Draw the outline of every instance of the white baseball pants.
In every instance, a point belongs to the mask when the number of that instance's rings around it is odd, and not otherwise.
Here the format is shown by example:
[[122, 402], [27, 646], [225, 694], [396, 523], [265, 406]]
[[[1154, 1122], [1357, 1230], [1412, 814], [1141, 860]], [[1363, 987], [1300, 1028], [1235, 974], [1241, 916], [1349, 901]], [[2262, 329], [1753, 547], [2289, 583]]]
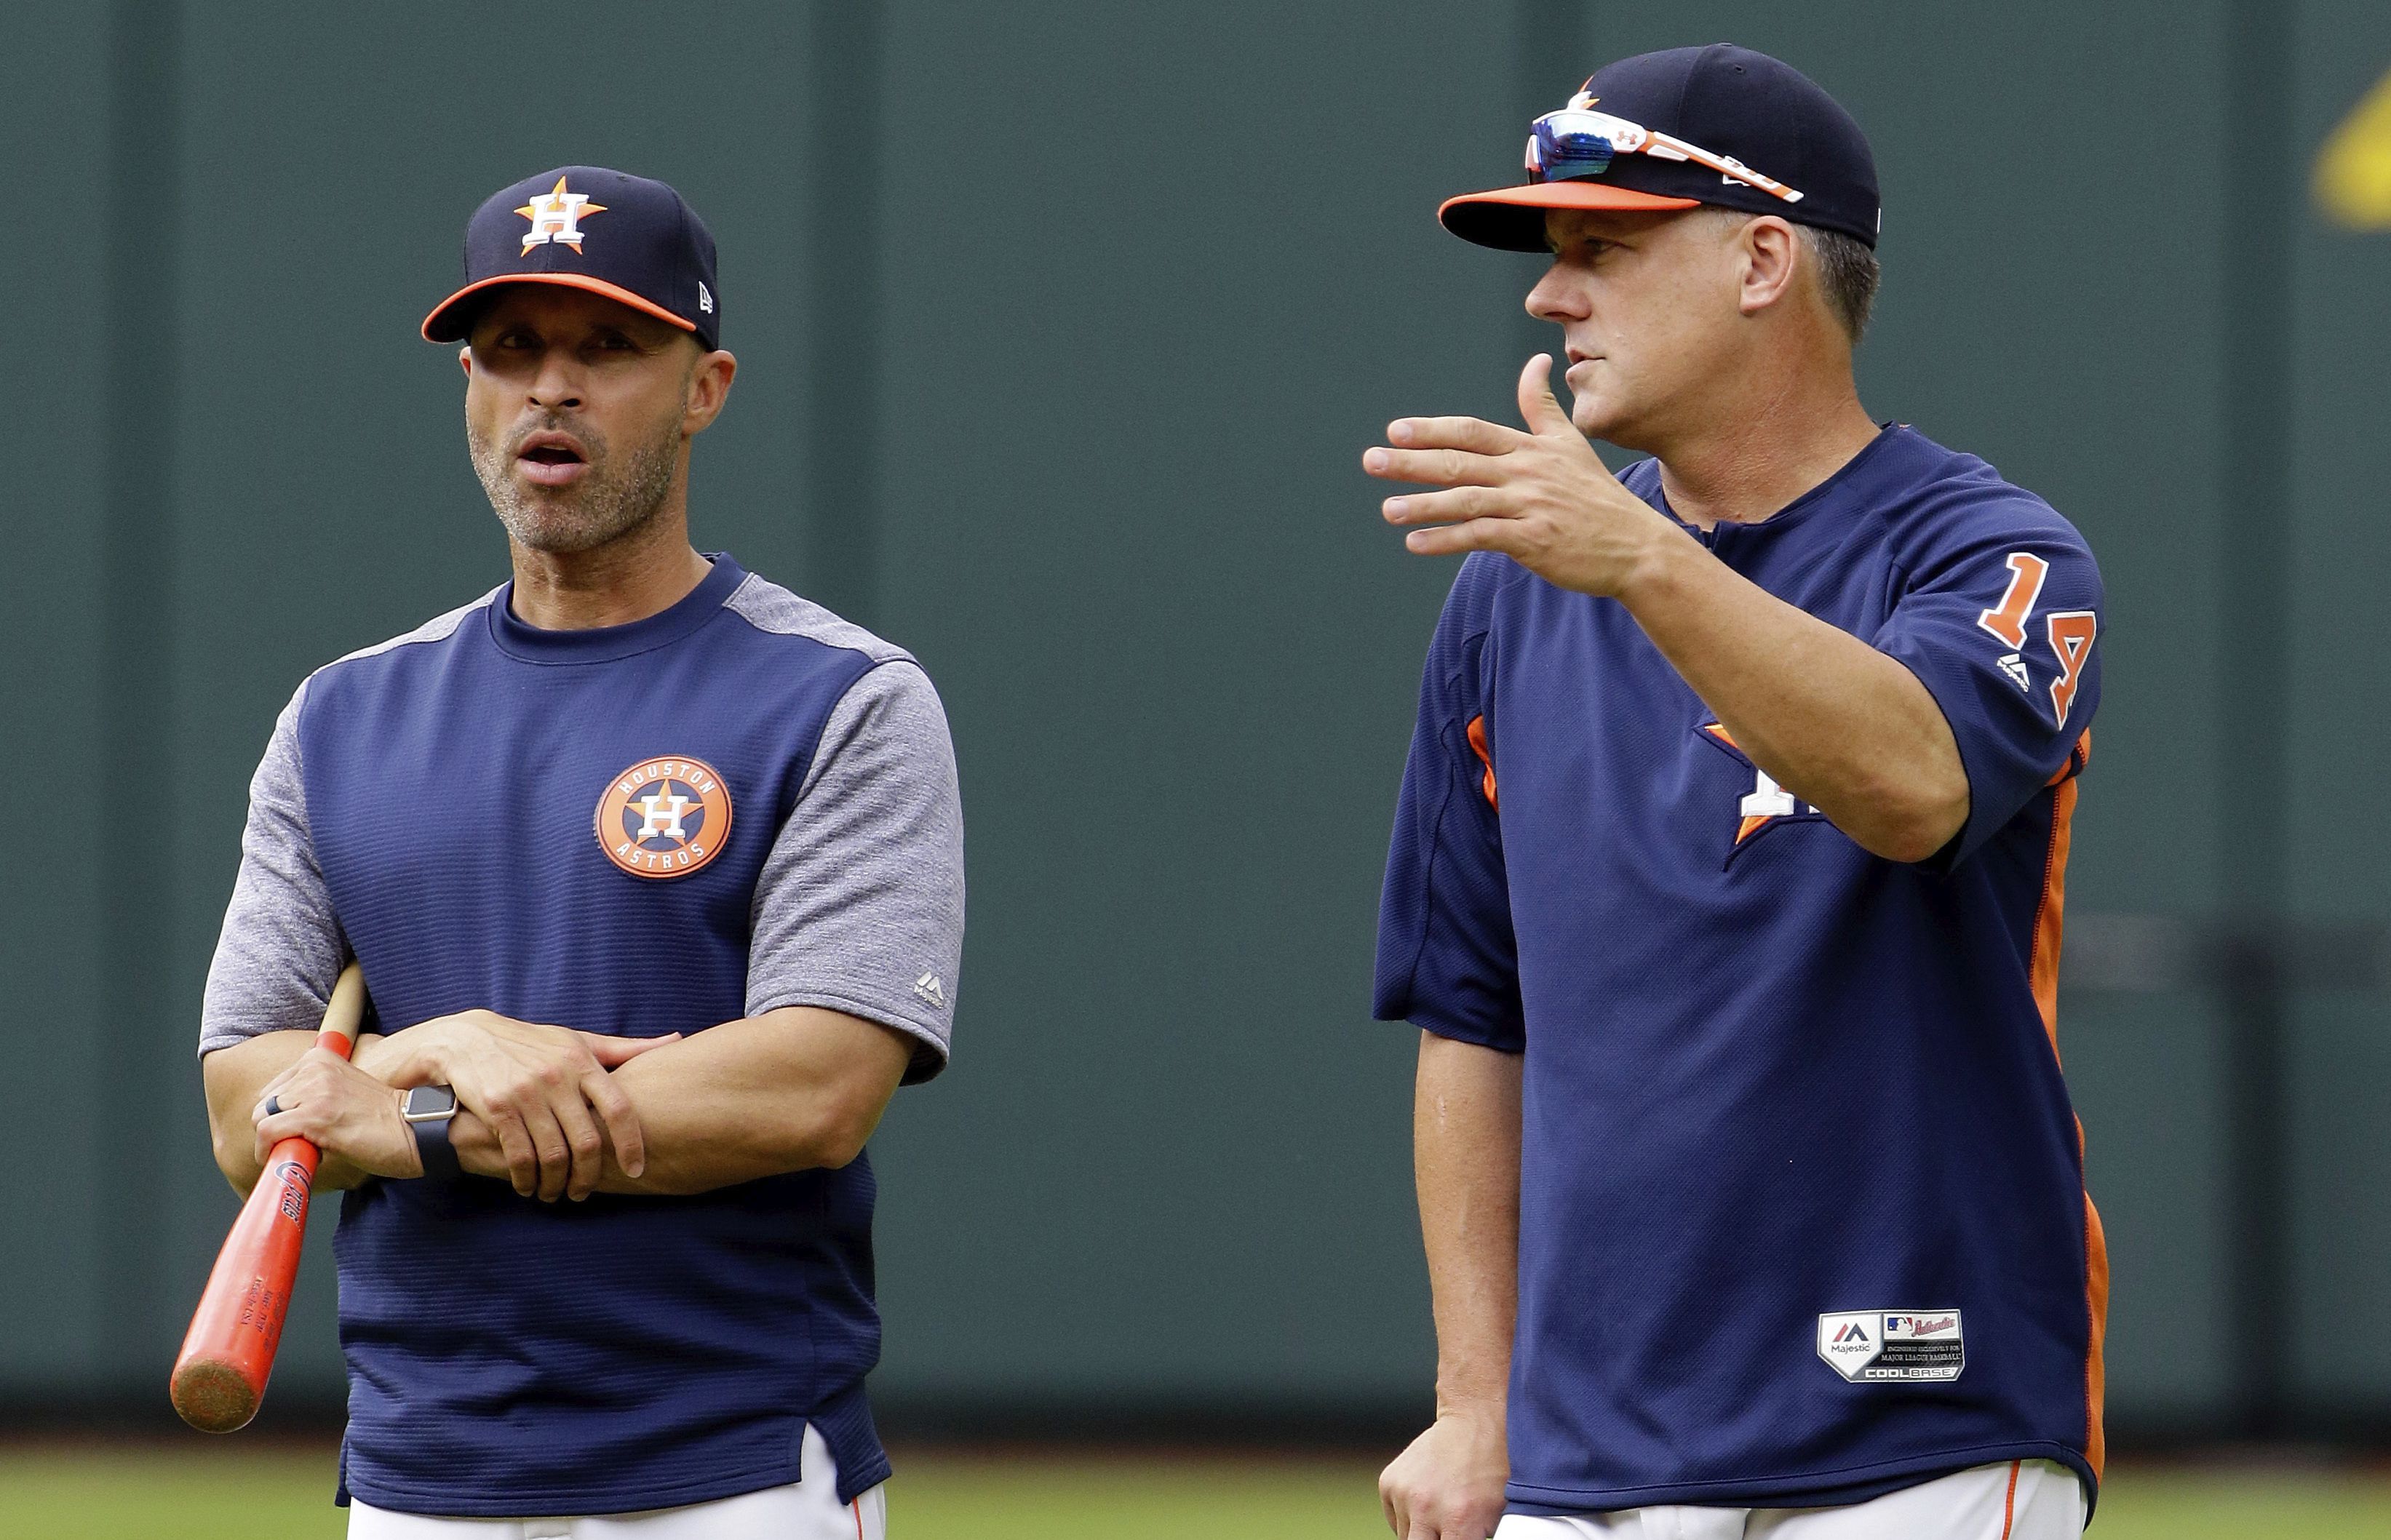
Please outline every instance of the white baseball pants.
[[381, 1510], [353, 1500], [347, 1534], [350, 1540], [885, 1540], [885, 1487], [874, 1486], [849, 1504], [837, 1500], [835, 1465], [821, 1435], [809, 1425], [805, 1431], [801, 1457], [804, 1479], [797, 1482], [679, 1508], [592, 1517], [497, 1520], [431, 1517]]
[[1495, 1531], [1495, 1540], [2078, 1540], [2085, 1529], [2086, 1505], [2082, 1483], [2072, 1469], [2051, 1461], [2028, 1460], [1974, 1468], [1857, 1504], [1835, 1508], [1753, 1509], [1685, 1506], [1651, 1507], [1582, 1517], [1550, 1518], [1506, 1515]]

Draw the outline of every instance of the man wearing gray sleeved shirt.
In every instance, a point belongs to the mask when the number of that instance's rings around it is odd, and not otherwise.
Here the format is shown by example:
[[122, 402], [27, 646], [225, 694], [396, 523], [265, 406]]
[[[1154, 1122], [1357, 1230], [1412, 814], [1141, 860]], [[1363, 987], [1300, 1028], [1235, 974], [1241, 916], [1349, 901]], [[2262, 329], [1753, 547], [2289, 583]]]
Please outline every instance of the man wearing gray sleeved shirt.
[[[938, 697], [911, 655], [688, 541], [689, 443], [719, 411], [737, 366], [716, 343], [710, 239], [664, 185], [575, 166], [494, 197], [468, 232], [468, 285], [426, 321], [426, 336], [461, 340], [472, 456], [511, 541], [514, 579], [484, 598], [311, 674], [280, 716], [253, 782], [241, 866], [207, 987], [200, 1046], [219, 1166], [246, 1190], [275, 1139], [304, 1135], [324, 1151], [316, 1187], [342, 1189], [340, 1313], [352, 1395], [341, 1471], [354, 1535], [381, 1540], [545, 1534], [721, 1540], [882, 1534], [885, 1463], [862, 1390], [880, 1346], [872, 1290], [870, 1135], [896, 1088], [946, 1065], [963, 929], [962, 825], [953, 757]], [[374, 1014], [351, 1062], [309, 1047], [332, 982], [352, 957], [362, 966]], [[570, 258], [523, 238], [523, 224], [581, 237]], [[610, 235], [633, 251], [594, 277]]]

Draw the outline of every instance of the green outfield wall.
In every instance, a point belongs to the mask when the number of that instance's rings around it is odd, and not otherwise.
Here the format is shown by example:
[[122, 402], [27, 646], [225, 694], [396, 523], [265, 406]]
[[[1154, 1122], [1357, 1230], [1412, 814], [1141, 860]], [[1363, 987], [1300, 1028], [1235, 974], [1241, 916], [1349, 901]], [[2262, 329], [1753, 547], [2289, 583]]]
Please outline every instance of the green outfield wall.
[[[2121, 1431], [2390, 1428], [2391, 1041], [2372, 938], [2389, 921], [2391, 480], [2391, 237], [2333, 231], [2305, 202], [2313, 147], [2391, 63], [2391, 12], [2375, 0], [2072, 4], [1422, 4], [588, 6], [561, 9], [118, 3], [0, 6], [0, 168], [9, 187], [0, 404], [8, 460], [0, 748], [12, 776], [0, 926], [8, 1096], [0, 1200], [0, 1380], [16, 1407], [157, 1407], [178, 1333], [235, 1203], [209, 1161], [193, 1047], [201, 982], [237, 860], [247, 779], [278, 711], [307, 670], [477, 596], [506, 576], [506, 548], [464, 457], [456, 362], [414, 329], [454, 276], [463, 218], [487, 191], [552, 163], [603, 162], [674, 182], [715, 230], [737, 391], [695, 462], [698, 542], [842, 608], [920, 655], [952, 716], [969, 823], [970, 926], [952, 1071], [899, 1097], [878, 1138], [886, 1402], [898, 1429], [1206, 1418], [1273, 1427], [1383, 1424], [1426, 1404], [1432, 1347], [1408, 1180], [1409, 1031], [1366, 1019], [1376, 890], [1424, 645], [1451, 570], [1402, 555], [1356, 462], [1387, 418], [1414, 410], [1507, 415], [1535, 263], [1463, 246], [1430, 217], [1441, 195], [1510, 179], [1525, 120], [1613, 55], [1727, 38], [1787, 57], [1847, 102], [1875, 139], [1885, 189], [1885, 292], [1860, 368], [1868, 406], [1990, 459], [2085, 529], [2110, 584], [2105, 691], [2068, 896], [2098, 942], [2064, 998], [2061, 1035], [2114, 1259], [2110, 1392]], [[328, 1225], [319, 1228], [275, 1395], [320, 1404], [338, 1394]]]

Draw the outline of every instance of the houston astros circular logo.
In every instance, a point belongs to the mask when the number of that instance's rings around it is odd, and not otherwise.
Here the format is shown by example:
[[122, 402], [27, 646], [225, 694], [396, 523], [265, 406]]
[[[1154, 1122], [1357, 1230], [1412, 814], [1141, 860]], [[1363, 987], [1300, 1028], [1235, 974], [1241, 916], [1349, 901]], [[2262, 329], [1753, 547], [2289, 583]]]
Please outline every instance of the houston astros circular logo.
[[731, 821], [731, 801], [719, 775], [704, 762], [669, 754], [641, 761], [616, 776], [601, 795], [595, 813], [595, 834], [601, 848], [615, 866], [631, 875], [653, 879], [679, 878], [699, 870], [713, 860], [725, 843]]

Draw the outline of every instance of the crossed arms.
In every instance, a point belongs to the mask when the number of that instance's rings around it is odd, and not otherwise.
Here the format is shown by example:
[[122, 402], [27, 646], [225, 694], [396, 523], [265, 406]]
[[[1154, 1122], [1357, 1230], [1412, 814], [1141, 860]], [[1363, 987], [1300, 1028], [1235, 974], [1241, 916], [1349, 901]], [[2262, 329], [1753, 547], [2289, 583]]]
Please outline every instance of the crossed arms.
[[[406, 1088], [446, 1083], [459, 1097], [449, 1136], [468, 1174], [509, 1180], [518, 1193], [549, 1200], [604, 1193], [692, 1194], [769, 1175], [849, 1163], [862, 1149], [910, 1063], [913, 1040], [891, 1028], [827, 1008], [791, 1006], [691, 1034], [646, 1039], [603, 1036], [472, 1010], [358, 1041], [352, 1062], [313, 1049], [313, 1031], [272, 1031], [207, 1054], [202, 1065], [215, 1161], [236, 1190], [249, 1191], [274, 1141], [299, 1134], [316, 1142], [325, 1157], [315, 1185], [334, 1189], [355, 1187], [370, 1177], [412, 1178], [422, 1173], [413, 1134], [398, 1112]], [[282, 1110], [264, 1115], [270, 1096]]]

